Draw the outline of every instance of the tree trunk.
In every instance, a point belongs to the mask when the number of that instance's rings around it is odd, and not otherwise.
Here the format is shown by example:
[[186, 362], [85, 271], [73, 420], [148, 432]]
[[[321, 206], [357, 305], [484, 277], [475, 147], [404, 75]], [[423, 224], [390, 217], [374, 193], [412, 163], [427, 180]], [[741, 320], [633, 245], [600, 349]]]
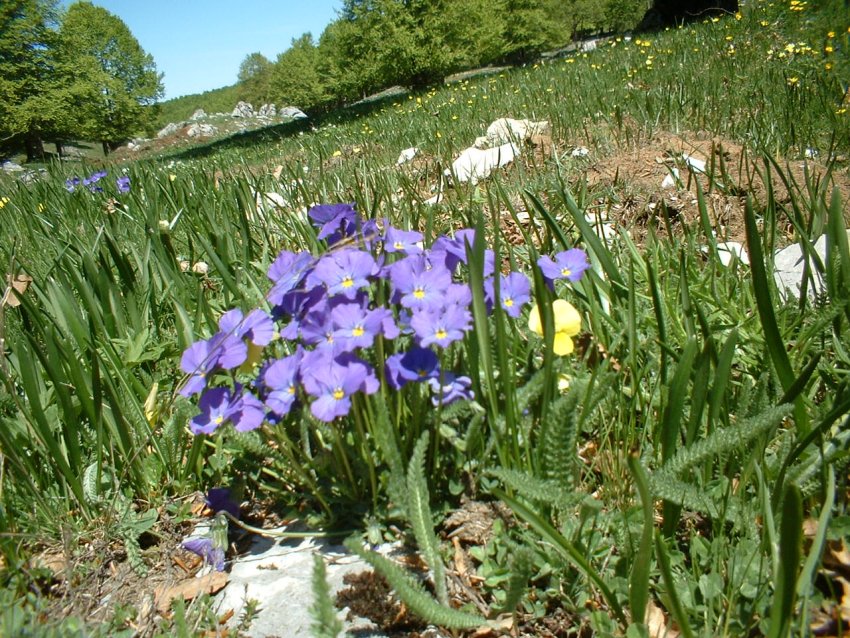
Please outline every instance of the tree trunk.
[[44, 149], [42, 139], [38, 133], [28, 133], [25, 139], [27, 157], [27, 161], [33, 161], [42, 160], [44, 156]]
[[60, 140], [55, 140], [55, 142], [54, 142], [57, 155], [60, 159], [63, 155], [63, 142]]
[[110, 148], [109, 144], [110, 143], [103, 139], [102, 144], [102, 148], [104, 156], [108, 156], [110, 152]]

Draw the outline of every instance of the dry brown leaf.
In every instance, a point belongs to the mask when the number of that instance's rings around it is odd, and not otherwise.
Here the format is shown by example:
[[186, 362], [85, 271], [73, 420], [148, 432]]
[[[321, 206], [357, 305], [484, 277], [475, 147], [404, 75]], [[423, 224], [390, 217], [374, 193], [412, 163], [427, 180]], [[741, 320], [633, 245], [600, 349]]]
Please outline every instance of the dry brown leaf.
[[678, 638], [680, 633], [673, 622], [668, 620], [667, 616], [662, 610], [654, 601], [650, 600], [647, 606], [646, 613], [646, 623], [650, 638]]
[[181, 597], [185, 600], [191, 600], [202, 594], [214, 594], [223, 588], [229, 579], [226, 572], [212, 572], [203, 576], [184, 580], [174, 585], [163, 587], [158, 587], [155, 592], [156, 607], [160, 613], [166, 613], [174, 599]]
[[2, 298], [2, 305], [8, 305], [12, 307], [18, 307], [21, 302], [19, 296], [26, 292], [27, 289], [34, 279], [25, 273], [20, 273], [14, 277], [10, 274], [6, 274], [6, 279], [7, 285]]
[[279, 180], [282, 173], [284, 169], [283, 165], [279, 165], [274, 168], [272, 175], [276, 180]]
[[502, 635], [506, 632], [511, 632], [514, 627], [514, 618], [512, 614], [503, 614], [489, 624], [478, 628], [469, 638], [487, 638]]

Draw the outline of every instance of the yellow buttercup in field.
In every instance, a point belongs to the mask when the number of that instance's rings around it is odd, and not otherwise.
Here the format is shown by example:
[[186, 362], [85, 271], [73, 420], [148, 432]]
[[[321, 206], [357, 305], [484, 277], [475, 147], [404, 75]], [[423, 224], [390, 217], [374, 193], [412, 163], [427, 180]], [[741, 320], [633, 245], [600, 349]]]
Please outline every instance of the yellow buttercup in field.
[[[581, 319], [580, 315], [574, 306], [565, 300], [557, 299], [552, 304], [555, 332], [553, 347], [555, 354], [563, 356], [573, 353], [574, 348], [572, 337], [578, 334], [581, 329]], [[528, 328], [542, 337], [543, 330], [539, 307], [535, 304], [529, 313]]]

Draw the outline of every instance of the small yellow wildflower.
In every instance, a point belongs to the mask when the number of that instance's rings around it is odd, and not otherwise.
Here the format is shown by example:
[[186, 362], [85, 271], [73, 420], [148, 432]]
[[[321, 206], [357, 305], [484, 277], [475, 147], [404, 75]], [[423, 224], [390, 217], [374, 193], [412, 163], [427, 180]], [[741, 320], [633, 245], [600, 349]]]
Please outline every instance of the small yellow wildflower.
[[833, 31], [831, 31], [827, 33], [827, 37], [831, 39], [835, 37], [835, 32]]
[[828, 54], [830, 54], [834, 52], [834, 48], [830, 45], [827, 45], [825, 48], [825, 52]]
[[763, 20], [759, 22], [760, 26], [765, 27], [769, 26], [770, 24], [770, 22], [766, 20]]
[[0, 198], [0, 209], [1, 209], [10, 201], [9, 198], [4, 196], [5, 197]]
[[735, 19], [739, 21], [742, 19], [742, 14], [739, 12], [738, 11], [735, 15]]
[[332, 155], [332, 157], [339, 157], [342, 155], [342, 151], [340, 150], [336, 150]]
[[799, 84], [799, 78], [795, 76], [794, 76], [787, 78], [787, 84], [790, 86], [795, 86]]
[[[553, 346], [554, 353], [559, 356], [567, 355], [573, 352], [574, 348], [572, 337], [578, 334], [581, 329], [581, 318], [575, 307], [564, 299], [556, 299], [552, 305], [555, 332]], [[543, 326], [539, 308], [536, 304], [530, 311], [528, 323], [529, 329], [539, 335], [543, 336]]]

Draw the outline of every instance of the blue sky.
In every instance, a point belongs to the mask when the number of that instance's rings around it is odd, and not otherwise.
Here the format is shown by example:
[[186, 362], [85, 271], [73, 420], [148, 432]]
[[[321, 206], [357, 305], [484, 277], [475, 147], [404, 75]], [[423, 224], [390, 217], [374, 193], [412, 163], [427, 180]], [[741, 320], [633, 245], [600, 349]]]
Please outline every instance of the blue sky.
[[[165, 99], [206, 91], [235, 83], [240, 64], [248, 54], [259, 51], [272, 61], [290, 46], [291, 40], [309, 31], [316, 40], [342, 7], [342, 0], [243, 0], [239, 2], [219, 0], [92, 0], [93, 4], [104, 8], [124, 21], [145, 51], [153, 56], [159, 72], [164, 73]], [[64, 0], [61, 4], [67, 7], [74, 2]]]

